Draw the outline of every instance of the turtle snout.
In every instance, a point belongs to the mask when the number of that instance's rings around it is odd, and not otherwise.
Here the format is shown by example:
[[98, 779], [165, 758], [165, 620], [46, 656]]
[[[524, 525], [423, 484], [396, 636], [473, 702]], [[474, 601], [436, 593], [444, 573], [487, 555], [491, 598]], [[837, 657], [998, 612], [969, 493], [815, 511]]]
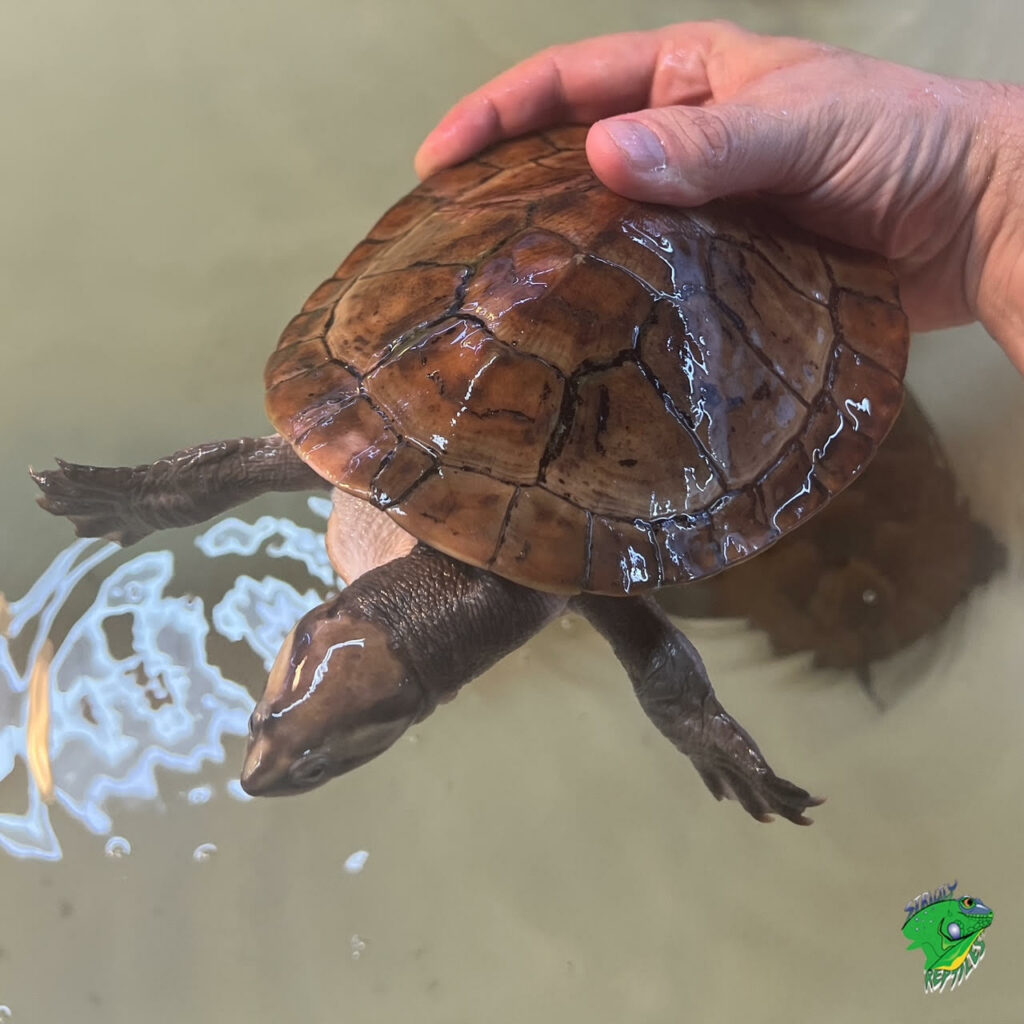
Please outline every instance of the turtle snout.
[[270, 795], [275, 789], [280, 780], [279, 758], [275, 757], [270, 743], [265, 735], [258, 735], [254, 738], [251, 736], [240, 778], [241, 788], [250, 796]]

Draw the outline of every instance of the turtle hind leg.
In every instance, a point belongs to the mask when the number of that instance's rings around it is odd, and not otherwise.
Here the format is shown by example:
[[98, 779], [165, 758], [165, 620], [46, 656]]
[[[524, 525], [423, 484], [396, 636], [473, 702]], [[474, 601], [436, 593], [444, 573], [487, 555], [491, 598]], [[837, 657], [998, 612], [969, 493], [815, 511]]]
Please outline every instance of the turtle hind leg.
[[272, 491], [307, 490], [328, 485], [298, 457], [288, 443], [277, 434], [266, 437], [234, 439], [209, 443], [181, 450], [147, 465], [132, 467], [98, 467], [74, 464], [57, 459], [58, 469], [29, 472], [43, 493], [36, 500], [45, 511], [70, 519], [79, 537], [104, 537], [124, 546], [132, 545], [155, 530], [198, 524], [258, 495]]
[[770, 821], [776, 813], [799, 825], [811, 824], [804, 811], [822, 802], [794, 784], [775, 775], [753, 739], [717, 700], [698, 652], [652, 600], [645, 598], [622, 599], [580, 595], [572, 603], [608, 640], [629, 675], [642, 708], [660, 732], [689, 757], [709, 790], [718, 799], [733, 797], [758, 821]]

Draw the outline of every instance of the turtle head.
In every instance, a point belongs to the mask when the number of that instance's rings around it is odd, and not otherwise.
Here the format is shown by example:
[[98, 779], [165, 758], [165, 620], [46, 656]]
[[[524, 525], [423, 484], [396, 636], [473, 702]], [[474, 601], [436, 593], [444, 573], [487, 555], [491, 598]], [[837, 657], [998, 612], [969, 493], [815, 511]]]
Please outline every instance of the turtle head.
[[431, 708], [424, 692], [398, 659], [387, 627], [368, 618], [343, 594], [337, 599], [307, 612], [287, 637], [272, 668], [264, 694], [250, 717], [248, 746], [241, 779], [242, 788], [251, 795], [282, 795], [307, 791], [366, 762], [383, 752]]

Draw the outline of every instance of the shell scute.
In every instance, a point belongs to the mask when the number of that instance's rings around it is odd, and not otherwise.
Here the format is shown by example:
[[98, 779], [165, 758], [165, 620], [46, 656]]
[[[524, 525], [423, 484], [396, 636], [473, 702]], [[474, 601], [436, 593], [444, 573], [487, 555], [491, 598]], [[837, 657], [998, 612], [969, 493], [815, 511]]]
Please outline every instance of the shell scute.
[[606, 245], [610, 238], [622, 232], [622, 220], [631, 207], [630, 201], [606, 190], [571, 190], [559, 189], [529, 205], [528, 225], [566, 239], [577, 252], [600, 253], [602, 258], [606, 258]]
[[333, 401], [327, 401], [317, 408], [316, 418], [308, 417], [309, 422], [296, 424], [295, 448], [306, 460], [316, 465], [319, 472], [338, 487], [363, 497], [369, 497], [371, 484], [383, 458], [395, 448], [399, 439], [368, 400], [361, 396], [350, 399], [345, 393], [338, 393]]
[[590, 169], [585, 150], [580, 149], [576, 150], [560, 150], [553, 155], [540, 157], [535, 161], [539, 166], [549, 168], [560, 172], [565, 171], [572, 172], [588, 179], [590, 175]]
[[326, 334], [326, 343], [332, 357], [352, 367], [360, 374], [366, 374], [411, 333], [425, 328], [444, 317], [468, 272], [465, 266], [420, 267], [414, 274], [398, 271], [358, 279], [336, 308], [336, 315]]
[[485, 157], [487, 164], [497, 169], [518, 166], [526, 162], [538, 160], [555, 155], [560, 150], [541, 134], [532, 134], [515, 139], [504, 145], [492, 148]]
[[465, 211], [465, 216], [454, 219], [441, 212], [431, 214], [410, 230], [373, 264], [373, 274], [396, 271], [407, 271], [411, 274], [418, 273], [421, 266], [432, 263], [443, 265], [472, 265], [478, 261], [481, 253], [495, 245], [495, 239], [507, 238], [526, 225], [525, 207], [518, 207], [514, 204], [502, 204]]
[[679, 516], [656, 523], [655, 539], [660, 552], [665, 582], [677, 582], [701, 578], [714, 574], [725, 567], [725, 562], [709, 516], [705, 514], [697, 517]]
[[650, 525], [641, 521], [615, 519], [594, 515], [592, 525], [589, 572], [584, 582], [585, 589], [602, 593], [629, 593], [660, 586], [664, 580], [660, 554], [655, 543]]
[[[559, 419], [564, 381], [551, 367], [495, 340], [480, 324], [462, 319], [449, 319], [439, 324], [404, 352], [386, 362], [365, 378], [365, 389], [402, 434], [442, 454], [458, 465], [486, 472], [513, 483], [535, 483], [544, 451]], [[495, 435], [504, 439], [496, 446]]]
[[386, 241], [368, 237], [360, 242], [342, 262], [332, 276], [336, 280], [349, 284], [363, 272], [386, 248]]
[[[367, 241], [373, 243], [388, 242], [405, 236], [414, 225], [418, 225], [440, 205], [441, 200], [435, 195], [421, 193], [408, 196], [400, 202], [395, 204], [377, 221], [368, 234]], [[350, 274], [354, 271], [358, 273], [363, 268], [347, 267], [343, 264], [337, 276], [342, 276], [341, 271], [345, 270]]]
[[[308, 298], [302, 308], [302, 312], [318, 311], [323, 309], [332, 310], [342, 296], [352, 284], [352, 278], [340, 278], [332, 277], [325, 280]], [[279, 348], [283, 347], [279, 342]]]
[[814, 236], [799, 230], [770, 211], [744, 204], [718, 200], [693, 212], [694, 225], [705, 237], [751, 253], [767, 263], [791, 289], [818, 303], [827, 304], [833, 287], [829, 268]]
[[765, 466], [766, 453], [781, 449], [802, 430], [806, 408], [744, 337], [731, 320], [723, 316], [706, 293], [695, 293], [675, 304], [659, 302], [656, 320], [644, 334], [640, 344], [641, 358], [688, 416], [700, 445], [731, 487], [753, 480]]
[[557, 497], [540, 486], [525, 486], [517, 490], [510, 504], [499, 547], [489, 567], [501, 575], [544, 574], [550, 589], [571, 592], [578, 590], [582, 579], [586, 576], [589, 538], [588, 515], [584, 510]]
[[546, 467], [544, 482], [549, 489], [600, 515], [622, 518], [656, 518], [702, 508], [723, 492], [721, 482], [684, 424], [671, 412], [636, 362], [626, 362], [622, 365], [582, 375], [575, 388], [575, 413], [559, 451]]
[[608, 252], [624, 265], [628, 265], [658, 288], [661, 294], [671, 297], [684, 296], [692, 291], [704, 289], [708, 283], [707, 259], [708, 241], [687, 222], [680, 224], [670, 211], [660, 207], [633, 209], [622, 223], [622, 230], [618, 238], [608, 240]]
[[782, 380], [808, 404], [822, 390], [830, 363], [834, 341], [834, 329], [829, 311], [825, 306], [808, 300], [791, 289], [783, 277], [758, 254], [721, 243], [713, 243], [710, 254], [711, 286], [716, 300], [722, 309], [732, 316], [737, 327], [747, 341], [762, 353]]
[[645, 288], [621, 270], [575, 250], [567, 241], [538, 229], [528, 229], [490, 257], [468, 286], [461, 310], [485, 322], [497, 338], [550, 364], [566, 375], [573, 373], [583, 360], [602, 364], [633, 348], [638, 327], [649, 315], [653, 302]]
[[320, 341], [324, 338], [327, 326], [332, 314], [332, 308], [328, 306], [323, 306], [309, 310], [301, 312], [294, 317], [285, 328], [279, 340], [278, 351], [308, 340], [316, 340]]
[[574, 127], [520, 137], [429, 179], [387, 212], [288, 326], [266, 369], [267, 407], [276, 428], [322, 476], [374, 503], [421, 540], [452, 555], [537, 588], [621, 594], [707, 576], [753, 555], [815, 512], [862, 471], [899, 411], [909, 338], [893, 277], [885, 261], [810, 235], [755, 204], [731, 199], [688, 211], [633, 202], [604, 189], [589, 170], [584, 151], [586, 128]]
[[[322, 337], [314, 337], [277, 350], [267, 362], [264, 375], [264, 383], [269, 392], [274, 391], [280, 383], [295, 377], [307, 377], [329, 364], [331, 361]], [[316, 382], [312, 388], [318, 387], [320, 378], [314, 376], [309, 379]], [[275, 392], [274, 402], [280, 400]], [[306, 392], [316, 394], [315, 390]]]
[[457, 198], [459, 205], [476, 206], [496, 202], [528, 202], [544, 197], [553, 191], [582, 183], [589, 187], [591, 182], [585, 178], [585, 173], [577, 166], [566, 166], [552, 167], [532, 162], [503, 169]]
[[496, 554], [507, 512], [516, 490], [515, 486], [481, 473], [442, 464], [435, 472], [424, 477], [402, 501], [387, 510], [408, 531], [426, 543], [456, 557], [480, 566], [487, 566]]
[[415, 486], [437, 469], [436, 459], [421, 447], [407, 440], [403, 440], [396, 447], [381, 463], [371, 483], [372, 502], [382, 510], [401, 503]]
[[[318, 343], [314, 341], [305, 346], [292, 346], [291, 357], [273, 363], [267, 367], [267, 404], [279, 431], [295, 445], [311, 423], [330, 417], [332, 408], [355, 400], [359, 393], [359, 382], [347, 369], [325, 358], [321, 360], [316, 353]], [[298, 360], [294, 359], [299, 348], [303, 351]]]
[[770, 510], [771, 524], [781, 535], [822, 507], [828, 499], [829, 491], [816, 480], [813, 463], [801, 445], [790, 449], [766, 474], [759, 484], [764, 507]]
[[874, 362], [844, 345], [840, 345], [836, 356], [834, 378], [830, 391], [833, 399], [852, 422], [856, 431], [877, 445], [883, 440], [902, 405], [903, 389], [901, 381]]
[[842, 412], [832, 402], [830, 398], [822, 401], [809, 417], [807, 427], [802, 437], [802, 442], [805, 452], [814, 465], [815, 478], [833, 494], [837, 493], [863, 470], [874, 452], [874, 446], [870, 438], [856, 432], [856, 422]]
[[879, 258], [869, 253], [849, 248], [838, 243], [829, 243], [831, 247], [826, 259], [830, 276], [836, 287], [885, 302], [899, 309], [900, 305], [897, 282], [893, 274], [879, 272]]
[[412, 197], [422, 195], [447, 202], [463, 198], [468, 190], [485, 182], [501, 173], [501, 168], [482, 159], [478, 159], [440, 171], [426, 180], [409, 196], [399, 202], [395, 207], [400, 207]]
[[905, 326], [903, 314], [898, 308], [880, 300], [843, 290], [839, 292], [837, 310], [843, 343], [858, 353], [867, 357], [897, 378], [901, 380], [906, 370], [908, 353], [906, 348], [898, 343], [901, 332]]
[[780, 535], [779, 529], [773, 525], [765, 512], [763, 501], [754, 487], [745, 487], [723, 496], [711, 509], [711, 515], [715, 541], [721, 553], [721, 557], [726, 566], [750, 557]]

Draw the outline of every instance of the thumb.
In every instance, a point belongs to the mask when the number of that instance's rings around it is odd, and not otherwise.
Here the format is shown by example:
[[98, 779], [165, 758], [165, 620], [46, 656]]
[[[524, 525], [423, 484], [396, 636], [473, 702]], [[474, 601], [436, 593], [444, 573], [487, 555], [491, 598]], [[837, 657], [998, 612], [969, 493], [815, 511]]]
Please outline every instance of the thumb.
[[800, 119], [786, 112], [769, 112], [751, 105], [721, 104], [707, 107], [676, 106], [652, 109], [596, 122], [587, 138], [587, 156], [596, 175], [612, 190], [633, 199], [682, 206], [694, 206], [720, 196], [753, 191], [801, 191], [812, 183], [798, 181], [797, 166], [819, 166], [828, 142], [819, 135], [817, 142], [822, 151], [818, 159], [808, 159], [813, 142]]

